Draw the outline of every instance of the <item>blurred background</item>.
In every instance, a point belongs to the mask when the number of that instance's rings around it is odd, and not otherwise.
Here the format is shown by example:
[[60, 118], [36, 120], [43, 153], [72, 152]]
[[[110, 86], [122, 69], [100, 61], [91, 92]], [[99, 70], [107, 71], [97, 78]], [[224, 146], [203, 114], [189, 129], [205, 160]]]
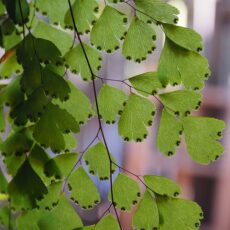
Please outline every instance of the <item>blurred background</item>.
[[[201, 166], [192, 162], [188, 155], [184, 143], [178, 150], [177, 154], [170, 158], [165, 158], [157, 149], [155, 143], [156, 131], [160, 117], [156, 117], [154, 125], [151, 129], [148, 139], [142, 143], [138, 143], [124, 144], [118, 135], [116, 125], [104, 127], [110, 150], [116, 157], [119, 163], [129, 170], [139, 175], [148, 174], [155, 174], [167, 176], [177, 181], [183, 189], [182, 197], [194, 200], [200, 204], [204, 210], [205, 218], [201, 227], [202, 230], [230, 230], [230, 123], [230, 93], [229, 89], [230, 85], [230, 0], [172, 0], [168, 2], [181, 10], [179, 25], [191, 27], [198, 31], [204, 39], [205, 43], [204, 55], [208, 58], [212, 72], [211, 78], [206, 82], [206, 86], [203, 92], [204, 96], [201, 108], [196, 115], [210, 116], [225, 120], [227, 125], [224, 138], [222, 141], [225, 148], [225, 154], [216, 162], [208, 166]], [[100, 75], [104, 78], [122, 79], [133, 76], [148, 71], [153, 71], [157, 69], [158, 61], [164, 38], [162, 33], [159, 28], [155, 28], [158, 34], [158, 48], [143, 64], [138, 64], [127, 61], [123, 58], [120, 51], [118, 51], [112, 55], [105, 55], [105, 63]], [[79, 137], [79, 142], [83, 145], [79, 148], [84, 148], [94, 136], [96, 131], [97, 121], [90, 121], [90, 126], [85, 126], [83, 135]], [[91, 223], [102, 214], [106, 207], [106, 202], [100, 208], [89, 213], [84, 213], [86, 223]], [[98, 181], [94, 178], [105, 200], [108, 190], [108, 183]], [[121, 214], [122, 222], [127, 230], [131, 229], [130, 227], [131, 215]], [[126, 6], [119, 8], [123, 11], [130, 14], [134, 13]], [[160, 115], [161, 107], [159, 104], [158, 109]], [[82, 87], [86, 87], [86, 92], [88, 87], [83, 83]], [[118, 83], [117, 86], [124, 87]]]
[[[224, 138], [222, 141], [225, 148], [225, 154], [216, 162], [208, 166], [201, 166], [193, 163], [186, 151], [184, 142], [173, 157], [167, 158], [158, 152], [155, 143], [157, 129], [162, 105], [158, 104], [158, 115], [153, 126], [150, 130], [150, 134], [144, 143], [131, 143], [127, 144], [122, 141], [117, 132], [117, 125], [105, 125], [104, 128], [110, 151], [116, 158], [119, 164], [138, 175], [150, 174], [154, 174], [166, 176], [175, 180], [180, 184], [183, 192], [181, 197], [195, 200], [201, 205], [204, 211], [205, 218], [201, 226], [201, 230], [230, 230], [230, 89], [230, 0], [170, 0], [169, 3], [177, 7], [181, 11], [179, 25], [191, 27], [198, 31], [204, 39], [205, 43], [205, 47], [204, 54], [209, 60], [212, 75], [206, 83], [206, 87], [203, 91], [204, 96], [201, 108], [195, 115], [210, 116], [226, 120], [226, 128]], [[157, 49], [145, 62], [138, 64], [127, 61], [123, 58], [120, 50], [111, 55], [104, 54], [104, 64], [99, 76], [104, 78], [121, 79], [125, 79], [147, 71], [156, 71], [160, 54], [163, 44], [164, 36], [159, 27], [155, 27], [158, 35]], [[104, 202], [100, 207], [88, 212], [77, 210], [81, 213], [86, 224], [91, 224], [98, 220], [109, 205], [106, 201], [109, 188], [108, 182], [98, 181], [96, 177], [92, 177], [101, 192]], [[77, 136], [79, 145], [79, 151], [83, 150], [95, 136], [97, 132], [98, 126], [97, 120], [91, 120], [88, 125], [83, 127], [83, 132]], [[87, 93], [89, 97], [93, 98], [91, 92], [92, 88], [89, 84], [82, 81], [69, 73], [69, 78], [79, 86]], [[125, 230], [131, 230], [130, 223], [132, 214], [127, 214], [121, 213], [121, 219]], [[128, 5], [120, 4], [120, 10], [131, 15], [134, 13]], [[116, 86], [129, 90], [118, 82]], [[98, 88], [102, 85], [98, 80]], [[109, 81], [110, 85], [115, 83]], [[102, 6], [105, 4], [101, 1]], [[83, 39], [87, 40], [88, 36]]]

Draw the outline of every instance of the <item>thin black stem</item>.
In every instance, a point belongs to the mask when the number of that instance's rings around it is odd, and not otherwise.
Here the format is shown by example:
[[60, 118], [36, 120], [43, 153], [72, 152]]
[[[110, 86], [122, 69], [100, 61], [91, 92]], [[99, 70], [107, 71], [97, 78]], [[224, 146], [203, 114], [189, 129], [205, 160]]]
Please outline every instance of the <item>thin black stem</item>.
[[68, 0], [69, 7], [73, 24], [74, 28], [74, 29], [76, 33], [82, 49], [84, 55], [89, 69], [91, 74], [91, 77], [93, 85], [93, 91], [95, 100], [96, 108], [98, 119], [99, 128], [106, 148], [107, 153], [110, 163], [110, 183], [111, 197], [114, 210], [119, 224], [120, 229], [122, 230], [122, 228], [118, 214], [118, 213], [115, 206], [114, 195], [113, 189], [112, 172], [112, 165], [113, 167], [112, 159], [110, 155], [109, 149], [107, 144], [100, 117], [99, 104], [98, 106], [96, 87], [95, 80], [95, 76], [92, 69], [88, 56], [85, 49], [82, 41], [78, 30], [76, 25], [74, 16], [70, 0]]

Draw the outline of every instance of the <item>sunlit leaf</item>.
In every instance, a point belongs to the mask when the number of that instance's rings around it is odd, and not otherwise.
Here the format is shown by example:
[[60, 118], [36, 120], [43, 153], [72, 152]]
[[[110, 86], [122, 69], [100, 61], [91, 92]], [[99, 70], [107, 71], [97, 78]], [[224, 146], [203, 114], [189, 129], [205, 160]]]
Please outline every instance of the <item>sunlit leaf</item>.
[[147, 99], [144, 98], [136, 95], [135, 94], [131, 94], [128, 99], [121, 116], [118, 125], [119, 129], [119, 133], [123, 138], [124, 140], [129, 141], [129, 140], [140, 141], [147, 137], [148, 133], [147, 127], [152, 125], [153, 118], [155, 114], [155, 108], [154, 104]]
[[96, 230], [108, 230], [106, 229], [114, 230], [118, 230], [120, 229], [119, 225], [117, 221], [113, 215], [110, 214], [104, 217], [96, 224], [95, 229]]
[[114, 51], [120, 47], [120, 39], [124, 39], [124, 34], [126, 31], [125, 24], [127, 21], [127, 16], [117, 10], [116, 9], [109, 6], [106, 6], [103, 11], [102, 14], [92, 29], [90, 39], [92, 44], [96, 46], [98, 50], [104, 50], [110, 53]]

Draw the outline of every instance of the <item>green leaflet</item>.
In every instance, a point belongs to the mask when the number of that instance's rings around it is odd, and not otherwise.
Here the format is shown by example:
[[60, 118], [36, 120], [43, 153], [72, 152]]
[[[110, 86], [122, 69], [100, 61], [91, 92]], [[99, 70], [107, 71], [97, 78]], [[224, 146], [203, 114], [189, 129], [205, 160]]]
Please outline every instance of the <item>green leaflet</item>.
[[9, 218], [9, 216], [12, 215], [11, 209], [9, 208], [8, 204], [0, 208], [0, 228], [4, 230], [5, 228], [5, 230], [9, 229], [9, 225], [10, 226], [12, 230], [15, 230], [15, 222], [13, 218], [12, 217], [10, 221]]
[[100, 202], [100, 195], [97, 189], [97, 188], [85, 171], [81, 165], [80, 167], [71, 174], [68, 181], [70, 190], [70, 196], [72, 200], [76, 203], [80, 205], [83, 209], [90, 209], [94, 206]]
[[166, 35], [171, 41], [184, 48], [193, 51], [198, 52], [202, 50], [203, 48], [203, 43], [202, 38], [198, 33], [193, 30], [189, 28], [182, 27], [168, 24], [164, 24], [163, 27]]
[[69, 98], [70, 88], [68, 84], [63, 77], [59, 75], [54, 72], [49, 70], [48, 68], [44, 68], [42, 74], [42, 79], [43, 87], [47, 95], [51, 95], [53, 98], [57, 98], [57, 97], [62, 101], [66, 100]]
[[40, 20], [34, 29], [33, 34], [35, 37], [44, 39], [48, 40], [57, 46], [57, 47], [61, 52], [62, 55], [65, 55], [70, 49], [73, 43], [73, 40], [71, 36], [67, 33], [66, 32], [52, 26], [41, 21]]
[[146, 1], [140, 0], [135, 0], [135, 2], [137, 10], [137, 14], [140, 19], [146, 22], [156, 22], [173, 24], [177, 22], [178, 21], [178, 17], [179, 11], [178, 9], [168, 4], [163, 2], [160, 0], [144, 0]]
[[34, 145], [33, 149], [32, 149], [30, 154], [28, 158], [30, 164], [33, 169], [37, 174], [43, 182], [44, 184], [48, 184], [50, 183], [50, 179], [46, 177], [45, 173], [44, 172], [44, 168], [46, 163], [50, 160], [50, 156], [39, 146], [38, 145]]
[[[75, 73], [75, 74], [79, 73], [84, 81], [88, 81], [92, 79], [92, 75], [88, 66], [88, 64], [85, 58], [83, 50], [80, 44], [74, 48], [69, 51], [65, 56], [65, 63], [66, 67], [70, 68], [71, 72]], [[84, 48], [87, 55], [89, 59], [89, 62], [91, 66], [93, 73], [93, 74], [97, 74], [101, 67], [102, 62], [102, 58], [100, 54], [97, 50], [90, 46], [86, 44], [84, 44]]]
[[204, 85], [204, 80], [209, 76], [210, 72], [208, 62], [206, 58], [195, 52], [186, 50], [178, 46], [172, 42], [168, 39], [166, 39], [163, 51], [162, 51], [158, 68], [158, 73], [159, 78], [164, 86], [168, 84], [176, 85], [182, 83], [186, 88], [196, 90], [201, 89]]
[[29, 96], [27, 100], [23, 101], [13, 109], [10, 113], [10, 117], [13, 119], [14, 119], [15, 124], [19, 125], [23, 125], [26, 124], [27, 120], [29, 120], [33, 122], [37, 121], [42, 114], [45, 110], [45, 108], [49, 102], [48, 101], [47, 97], [46, 97], [44, 92], [41, 88], [37, 88], [37, 89], [33, 91], [33, 93]]
[[[105, 84], [101, 87], [100, 91], [97, 96], [98, 103], [100, 116], [107, 124], [114, 123], [116, 122], [116, 118], [118, 114], [122, 113], [122, 112], [124, 108], [124, 104], [127, 99], [127, 95], [121, 90], [107, 84]], [[95, 105], [95, 109], [96, 111], [96, 107]]]
[[22, 40], [20, 35], [17, 29], [13, 29], [15, 30], [9, 35], [4, 35], [3, 38], [3, 46], [6, 51], [10, 51], [12, 49], [22, 41], [20, 40]]
[[55, 152], [60, 152], [60, 151], [65, 149], [65, 144], [64, 140], [63, 133], [69, 133], [70, 131], [75, 132], [73, 133], [79, 132], [79, 126], [78, 124], [72, 116], [67, 111], [60, 108], [56, 105], [50, 103], [47, 107], [45, 111], [42, 115], [40, 119], [36, 124], [34, 129], [34, 133], [33, 133], [35, 140], [39, 142], [42, 146], [49, 147]]
[[146, 138], [148, 133], [147, 126], [151, 126], [152, 125], [152, 121], [155, 114], [155, 105], [147, 99], [144, 98], [136, 95], [135, 94], [131, 94], [128, 99], [121, 116], [118, 125], [119, 130], [119, 134], [123, 137], [123, 139], [127, 141], [132, 140], [139, 142]]
[[6, 179], [1, 169], [0, 170], [0, 193], [6, 193], [7, 191], [7, 186], [8, 184]]
[[69, 80], [68, 83], [70, 88], [70, 92], [69, 99], [65, 102], [63, 103], [57, 100], [52, 101], [60, 106], [60, 108], [64, 109], [71, 114], [74, 118], [79, 124], [83, 124], [87, 122], [88, 118], [92, 117], [93, 113], [93, 111], [91, 107], [91, 103], [88, 97], [79, 89], [72, 83]]
[[22, 68], [21, 65], [19, 65], [17, 61], [15, 52], [11, 53], [9, 57], [2, 63], [1, 62], [0, 71], [0, 78], [10, 78], [13, 74], [17, 74], [17, 75], [21, 73], [22, 72]]
[[178, 196], [180, 193], [180, 187], [173, 181], [167, 178], [162, 176], [148, 175], [149, 176], [144, 176], [144, 180], [149, 189], [160, 195], [172, 197]]
[[68, 153], [68, 152], [72, 152], [71, 151], [76, 149], [77, 148], [77, 144], [78, 144], [77, 140], [74, 134], [72, 133], [67, 133], [69, 134], [64, 134], [65, 148], [65, 150], [64, 151]]
[[162, 88], [161, 82], [160, 82], [158, 78], [158, 74], [155, 72], [147, 72], [130, 78], [129, 79], [130, 82], [137, 92], [144, 96], [154, 95], [157, 94], [158, 90]]
[[[88, 149], [86, 153], [84, 155], [84, 159], [87, 165], [89, 165], [89, 173], [98, 175], [99, 179], [102, 180], [108, 180], [110, 177], [110, 173], [112, 173], [116, 170], [116, 168], [113, 163], [112, 167], [112, 171], [110, 172], [110, 160], [106, 149], [104, 144], [101, 142], [99, 142], [99, 143], [95, 145]], [[114, 159], [112, 155], [110, 153], [110, 156], [114, 162]]]
[[13, 132], [9, 135], [5, 141], [0, 143], [0, 149], [3, 155], [7, 157], [14, 154], [17, 155], [21, 155], [29, 151], [31, 147], [33, 142], [31, 138], [31, 135], [29, 131], [25, 129], [22, 130], [17, 132]]
[[28, 209], [35, 208], [36, 206], [36, 199], [38, 199], [43, 196], [43, 194], [47, 193], [47, 190], [45, 186], [39, 177], [35, 172], [31, 166], [28, 160], [26, 160], [20, 168], [15, 176], [9, 184], [8, 188], [8, 192], [11, 198], [11, 202], [12, 206], [18, 209], [25, 208], [23, 209]]
[[[58, 0], [51, 0], [47, 1], [41, 0], [36, 0], [35, 4], [36, 10], [41, 12], [43, 15], [47, 15], [52, 23], [56, 24], [60, 24], [63, 28], [65, 24], [64, 22], [65, 16], [65, 15], [69, 8], [68, 1]], [[73, 1], [75, 0], [71, 0], [71, 3], [75, 2]]]
[[62, 182], [57, 182], [55, 183], [51, 183], [47, 188], [48, 192], [41, 200], [37, 201], [37, 205], [39, 208], [40, 209], [46, 210], [50, 210], [58, 205], [60, 199], [62, 195]]
[[178, 199], [168, 198], [162, 197], [158, 197], [157, 200], [157, 204], [159, 212], [160, 217], [161, 215], [160, 222], [160, 229], [163, 230], [197, 230], [200, 224], [200, 220], [203, 216], [201, 208], [194, 202], [188, 200]]
[[[76, 25], [77, 28], [80, 34], [89, 33], [91, 28], [91, 25], [95, 24], [97, 18], [95, 14], [98, 12], [99, 8], [97, 1], [93, 0], [75, 0], [73, 6], [72, 4], [73, 15], [74, 13], [74, 18]], [[69, 9], [65, 17], [65, 21], [66, 27], [68, 27], [73, 28], [73, 24], [71, 14]]]
[[144, 195], [135, 213], [132, 221], [132, 225], [134, 229], [158, 229], [159, 225], [159, 215], [157, 206], [156, 201], [152, 196], [149, 191], [145, 191]]
[[[133, 205], [137, 204], [138, 197], [141, 195], [139, 186], [137, 182], [126, 175], [121, 173], [119, 173], [113, 184], [113, 192], [114, 202], [116, 203], [116, 207], [117, 207], [123, 211], [130, 211]], [[111, 191], [109, 195], [109, 200], [111, 200]]]
[[2, 105], [5, 102], [6, 105], [13, 107], [18, 104], [22, 101], [23, 101], [24, 95], [21, 90], [20, 85], [20, 79], [19, 77], [14, 80], [13, 80], [5, 87], [0, 90], [0, 96], [1, 94], [0, 101]]
[[[60, 199], [57, 206], [56, 207], [51, 210], [53, 211], [43, 213], [43, 215], [39, 219], [38, 223], [39, 229], [45, 230], [58, 229], [62, 230], [71, 229], [75, 229], [79, 227], [83, 226], [82, 222], [79, 216], [71, 205], [67, 199], [64, 194], [63, 194]], [[67, 215], [62, 215], [64, 214], [69, 214]]]
[[115, 9], [109, 6], [106, 6], [103, 11], [102, 14], [94, 26], [93, 26], [90, 37], [91, 44], [96, 46], [98, 50], [104, 50], [108, 52], [109, 53], [113, 52], [119, 48], [120, 46], [120, 39], [124, 39], [124, 34], [126, 31], [125, 24], [127, 21], [127, 16]]
[[56, 180], [57, 179], [60, 179], [68, 176], [73, 168], [77, 161], [78, 155], [77, 153], [69, 153], [67, 154], [62, 154], [55, 157], [51, 159], [45, 164], [44, 171], [47, 176], [50, 177], [54, 176]]
[[11, 2], [7, 1], [5, 2], [7, 11], [9, 16], [13, 21], [16, 24], [22, 25], [22, 24], [27, 22], [28, 21], [29, 13], [29, 5], [26, 0], [21, 0], [20, 3], [16, 0], [12, 0]]
[[165, 107], [166, 107], [167, 111], [177, 115], [186, 116], [190, 114], [192, 110], [197, 109], [198, 109], [201, 103], [201, 94], [198, 92], [187, 90], [177, 90], [179, 91], [169, 92], [171, 93], [160, 94], [160, 98]]
[[180, 121], [176, 119], [176, 117], [170, 113], [165, 109], [164, 109], [162, 113], [157, 136], [157, 146], [160, 151], [161, 152], [167, 156], [169, 156], [173, 155], [176, 151], [176, 146], [179, 146], [181, 142], [181, 137], [183, 130], [182, 125]]
[[142, 21], [137, 18], [134, 18], [130, 26], [124, 41], [122, 53], [129, 60], [133, 60], [139, 63], [147, 58], [147, 55], [151, 53], [155, 48], [156, 33], [155, 32], [151, 26]]
[[110, 214], [106, 216], [101, 219], [96, 225], [95, 230], [106, 230], [110, 229], [111, 230], [118, 230], [120, 229], [119, 225], [117, 221], [113, 215]]
[[184, 130], [187, 147], [188, 152], [193, 160], [201, 164], [208, 164], [217, 159], [221, 156], [224, 150], [220, 142], [216, 141], [222, 137], [222, 132], [225, 127], [224, 122], [213, 118], [199, 117], [185, 117], [182, 121]]

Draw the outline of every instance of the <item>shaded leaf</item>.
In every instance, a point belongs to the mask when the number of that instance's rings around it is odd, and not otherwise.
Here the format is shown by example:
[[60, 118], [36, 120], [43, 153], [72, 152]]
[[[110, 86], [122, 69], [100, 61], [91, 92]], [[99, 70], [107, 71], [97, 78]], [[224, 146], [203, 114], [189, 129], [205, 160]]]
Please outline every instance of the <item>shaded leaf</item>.
[[[133, 179], [124, 174], [120, 173], [115, 180], [113, 184], [113, 190], [114, 202], [116, 203], [116, 207], [117, 207], [123, 211], [130, 211], [133, 205], [135, 205], [137, 202], [139, 196], [140, 198], [140, 189], [138, 183]], [[109, 195], [109, 200], [111, 200], [111, 191]]]
[[92, 108], [91, 107], [91, 103], [88, 97], [79, 89], [72, 83], [69, 80], [68, 82], [70, 89], [70, 93], [69, 98], [66, 102], [62, 103], [56, 100], [53, 102], [60, 106], [60, 108], [64, 109], [72, 115], [77, 122], [79, 122], [79, 124], [83, 124], [92, 116], [93, 112]]
[[160, 0], [144, 0], [146, 1], [140, 0], [135, 0], [135, 2], [137, 10], [137, 14], [140, 19], [146, 22], [157, 22], [174, 24], [175, 23], [178, 21], [178, 17], [179, 11], [178, 9], [168, 4], [163, 2]]
[[142, 21], [137, 18], [134, 18], [130, 26], [124, 41], [123, 48], [122, 52], [125, 57], [130, 60], [131, 59], [139, 63], [147, 58], [148, 54], [152, 53], [152, 52], [155, 48], [155, 44], [156, 36], [155, 32], [151, 26]]
[[182, 82], [185, 87], [196, 90], [202, 88], [204, 84], [204, 80], [210, 75], [209, 65], [207, 59], [196, 52], [188, 51], [178, 46], [173, 43], [168, 39], [166, 39], [163, 51], [162, 50], [160, 61], [158, 68], [159, 78], [164, 86], [168, 84], [176, 85]]
[[70, 190], [70, 195], [71, 199], [75, 201], [75, 203], [79, 204], [83, 209], [89, 209], [91, 208], [100, 202], [100, 195], [97, 189], [97, 188], [85, 171], [81, 165], [80, 167], [71, 174], [68, 181]]
[[6, 193], [7, 192], [7, 188], [8, 184], [6, 179], [1, 169], [0, 170], [0, 193]]
[[9, 184], [8, 188], [8, 192], [11, 198], [11, 203], [13, 207], [18, 208], [30, 209], [36, 207], [36, 199], [38, 199], [48, 192], [45, 186], [39, 177], [35, 172], [31, 166], [28, 160], [26, 160], [20, 168], [15, 176]]
[[149, 191], [146, 191], [135, 213], [132, 221], [132, 225], [134, 229], [158, 229], [159, 225], [159, 217], [158, 210], [157, 206], [156, 201], [152, 196]]
[[176, 146], [179, 146], [181, 142], [181, 138], [182, 130], [183, 130], [182, 125], [180, 121], [176, 119], [176, 117], [171, 114], [165, 109], [164, 109], [162, 113], [158, 131], [157, 138], [157, 146], [160, 151], [161, 152], [167, 156], [170, 156], [174, 154], [176, 150]]
[[107, 123], [109, 124], [111, 123], [115, 123], [117, 115], [122, 112], [124, 108], [124, 104], [127, 99], [127, 95], [121, 90], [111, 86], [107, 84], [104, 84], [100, 90], [97, 97], [100, 115], [103, 120]]
[[186, 117], [182, 119], [187, 147], [188, 152], [193, 160], [201, 164], [208, 164], [213, 161], [219, 158], [222, 154], [224, 150], [220, 142], [216, 141], [222, 137], [222, 132], [225, 127], [224, 122], [213, 118], [199, 117]]
[[[74, 48], [69, 51], [65, 56], [65, 62], [66, 66], [70, 68], [71, 72], [80, 74], [83, 80], [88, 81], [92, 79], [91, 73], [82, 48], [80, 44]], [[100, 54], [97, 50], [92, 47], [88, 46], [87, 44], [83, 44], [84, 46], [85, 51], [89, 59], [89, 62], [91, 66], [93, 73], [96, 74], [101, 67], [102, 61], [101, 55]]]
[[131, 140], [140, 141], [147, 137], [148, 132], [147, 127], [152, 125], [152, 121], [155, 114], [155, 105], [147, 99], [144, 98], [136, 95], [132, 93], [129, 97], [119, 121], [118, 126], [119, 130], [119, 134], [127, 141]]
[[102, 50], [100, 49], [107, 51], [109, 54], [119, 48], [120, 44], [120, 39], [124, 39], [124, 34], [126, 31], [125, 24], [127, 21], [127, 16], [115, 9], [107, 5], [104, 9], [101, 16], [100, 17], [92, 29], [90, 37], [91, 43], [97, 47], [97, 49]]
[[[65, 149], [65, 144], [64, 140], [63, 133], [71, 131], [74, 132], [78, 132], [79, 130], [79, 126], [78, 124], [72, 116], [67, 111], [60, 108], [56, 105], [52, 104], [49, 104], [46, 109], [44, 113], [42, 114], [41, 118], [35, 126], [34, 131], [34, 138], [42, 145], [47, 147], [49, 146], [55, 152], [60, 152], [60, 151]], [[52, 135], [49, 134], [51, 133]]]
[[162, 88], [161, 82], [160, 82], [158, 78], [158, 74], [155, 72], [147, 72], [130, 78], [129, 79], [130, 82], [137, 92], [144, 96], [154, 95], [157, 94], [158, 90]]
[[56, 179], [60, 179], [64, 177], [67, 177], [73, 168], [77, 161], [78, 154], [76, 153], [69, 153], [67, 154], [62, 154], [55, 157], [51, 159], [46, 163], [44, 171], [47, 176], [50, 177], [54, 176]]
[[149, 176], [144, 176], [144, 180], [149, 189], [160, 195], [168, 196], [173, 197], [178, 196], [180, 193], [180, 187], [173, 181], [172, 180], [162, 176], [148, 175]]
[[[95, 24], [97, 18], [95, 14], [98, 12], [99, 8], [97, 1], [93, 0], [75, 0], [73, 5], [72, 6], [73, 13], [76, 26], [80, 34], [89, 33], [91, 28], [91, 25]], [[65, 17], [65, 23], [67, 27], [73, 28], [73, 26], [71, 14], [69, 9]]]
[[[110, 177], [110, 173], [113, 173], [116, 169], [116, 168], [113, 164], [112, 167], [112, 172], [110, 172], [110, 161], [105, 145], [101, 142], [99, 142], [99, 143], [95, 145], [88, 149], [86, 153], [84, 155], [84, 159], [87, 165], [89, 165], [89, 172], [94, 175], [94, 174], [98, 175], [99, 179], [102, 180], [108, 180]], [[114, 161], [113, 157], [110, 153], [112, 160]]]

